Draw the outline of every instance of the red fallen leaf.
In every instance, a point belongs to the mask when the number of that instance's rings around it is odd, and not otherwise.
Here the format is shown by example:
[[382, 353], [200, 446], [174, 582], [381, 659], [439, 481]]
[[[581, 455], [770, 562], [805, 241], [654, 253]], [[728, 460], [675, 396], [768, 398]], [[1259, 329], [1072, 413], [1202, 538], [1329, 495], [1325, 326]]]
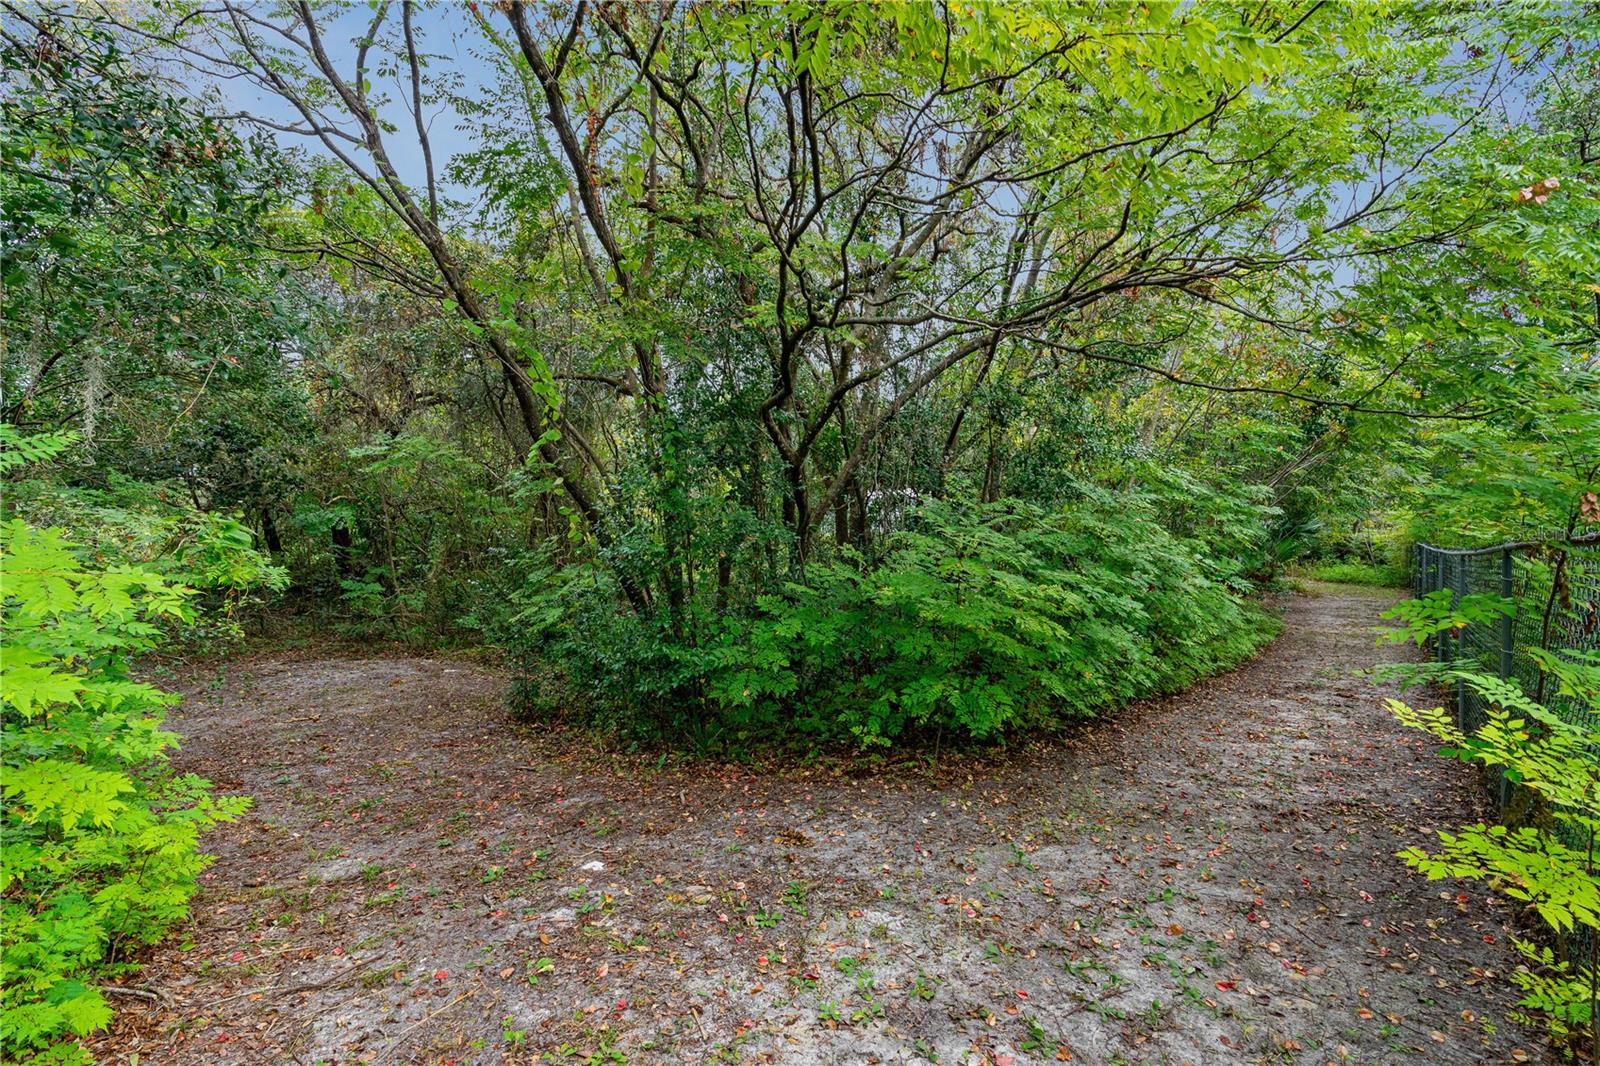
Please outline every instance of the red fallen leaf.
[[332, 954], [337, 957], [337, 956], [341, 956], [344, 954], [344, 950], [342, 946], [336, 946], [333, 950]]
[[231, 1038], [226, 1032], [222, 1032], [217, 1035], [216, 1040], [217, 1043], [227, 1043]]
[[1222, 991], [1231, 991], [1235, 989], [1237, 985], [1237, 981], [1229, 979], [1230, 980], [1219, 980], [1215, 983], [1217, 988]]
[[231, 962], [238, 962], [243, 960], [245, 956], [242, 951], [234, 951], [229, 957]]
[[1015, 991], [1016, 996], [1021, 999], [1027, 999], [1029, 995], [1026, 991], [1019, 989]]
[[625, 999], [620, 999], [616, 1002], [614, 1010], [619, 1014], [627, 1009], [628, 1005], [628, 1001]]
[[433, 977], [436, 981], [444, 981], [448, 976], [448, 970], [440, 969], [434, 972]]

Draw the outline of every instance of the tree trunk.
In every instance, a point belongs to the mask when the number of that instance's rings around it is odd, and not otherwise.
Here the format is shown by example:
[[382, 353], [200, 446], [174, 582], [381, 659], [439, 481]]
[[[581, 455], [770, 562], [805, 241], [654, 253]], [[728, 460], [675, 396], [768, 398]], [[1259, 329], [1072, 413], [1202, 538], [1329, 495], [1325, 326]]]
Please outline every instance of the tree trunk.
[[262, 539], [269, 553], [275, 555], [281, 553], [282, 549], [281, 537], [274, 520], [270, 507], [262, 507], [260, 513]]

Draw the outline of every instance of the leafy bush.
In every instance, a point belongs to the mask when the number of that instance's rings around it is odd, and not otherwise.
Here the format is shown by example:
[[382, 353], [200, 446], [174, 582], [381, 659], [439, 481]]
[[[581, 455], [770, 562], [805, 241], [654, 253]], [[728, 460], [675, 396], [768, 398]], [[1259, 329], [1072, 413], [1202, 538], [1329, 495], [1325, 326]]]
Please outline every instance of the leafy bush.
[[1276, 622], [1228, 591], [1234, 568], [1164, 529], [1139, 497], [1090, 497], [1057, 512], [1011, 501], [981, 506], [927, 503], [873, 567], [850, 554], [808, 567], [805, 577], [757, 600], [755, 611], [707, 625], [701, 642], [676, 641], [660, 624], [617, 614], [615, 588], [596, 571], [563, 581], [552, 571], [525, 591], [514, 648], [526, 667], [537, 660], [560, 664], [559, 677], [529, 676], [519, 693], [523, 707], [582, 706], [591, 721], [654, 733], [684, 731], [701, 738], [727, 731], [773, 735], [792, 730], [867, 746], [887, 744], [913, 730], [946, 730], [976, 739], [1092, 713], [1121, 702], [1176, 688], [1242, 660], [1275, 632]]
[[[1600, 934], [1600, 867], [1596, 866], [1595, 833], [1600, 827], [1600, 728], [1567, 720], [1527, 696], [1518, 684], [1466, 669], [1433, 666], [1408, 671], [1418, 678], [1464, 684], [1483, 699], [1486, 722], [1470, 735], [1459, 728], [1453, 713], [1441, 708], [1419, 709], [1392, 698], [1387, 706], [1402, 724], [1427, 732], [1445, 743], [1440, 755], [1498, 770], [1516, 785], [1530, 808], [1513, 826], [1480, 823], [1441, 833], [1437, 852], [1412, 846], [1400, 857], [1430, 879], [1464, 877], [1482, 880], [1525, 906], [1551, 936], [1513, 941], [1525, 963], [1509, 976], [1523, 992], [1521, 1005], [1539, 1016], [1557, 1042], [1574, 1049], [1595, 1042], [1600, 974], [1593, 959], [1566, 958], [1547, 943], [1585, 929], [1592, 944]], [[1484, 596], [1453, 609], [1448, 592], [1405, 604], [1407, 611], [1393, 613], [1404, 625], [1394, 636], [1419, 640], [1508, 609], [1506, 602]], [[1591, 708], [1600, 705], [1600, 653], [1529, 650], [1558, 698]]]
[[102, 488], [65, 485], [38, 477], [9, 484], [4, 514], [19, 517], [35, 528], [59, 527], [73, 530], [81, 553], [101, 566], [133, 565], [191, 590], [188, 602], [194, 609], [182, 618], [169, 617], [166, 624], [185, 645], [215, 648], [236, 643], [243, 637], [243, 619], [267, 600], [263, 593], [282, 589], [288, 574], [255, 547], [254, 535], [237, 517], [196, 508], [176, 485], [146, 483], [111, 474]]
[[[163, 753], [177, 743], [176, 735], [161, 728], [163, 709], [177, 698], [128, 677], [127, 655], [154, 643], [165, 619], [192, 620], [188, 590], [145, 568], [123, 565], [92, 567], [54, 530], [40, 531], [15, 518], [0, 527], [0, 573], [4, 576], [0, 756], [4, 771], [4, 864], [0, 871], [0, 927], [3, 931], [0, 1049], [7, 1057], [22, 1056], [106, 1024], [111, 1013], [93, 978], [126, 968], [129, 947], [154, 941], [182, 916], [206, 860], [196, 852], [199, 832], [241, 813], [249, 802], [241, 798], [213, 799], [203, 779], [168, 773]], [[87, 1061], [70, 1042], [44, 1057], [51, 1062]]]
[[[192, 509], [159, 487], [114, 478], [105, 489], [88, 489], [29, 479], [7, 483], [6, 516], [0, 523], [0, 670], [0, 765], [3, 769], [4, 864], [0, 866], [0, 1055], [7, 1061], [64, 1063], [88, 1061], [74, 1039], [108, 1022], [111, 1011], [94, 981], [129, 969], [131, 948], [155, 940], [182, 918], [206, 859], [197, 853], [200, 832], [245, 810], [244, 798], [213, 799], [204, 779], [169, 773], [164, 754], [179, 738], [161, 727], [165, 708], [177, 698], [129, 677], [128, 656], [176, 636], [187, 641], [237, 637], [237, 610], [254, 588], [278, 586], [284, 576], [253, 548], [251, 534], [236, 519]], [[0, 426], [0, 474], [57, 458], [74, 443], [74, 433], [25, 435]], [[61, 522], [86, 531], [87, 543], [75, 545], [44, 522]]]
[[1383, 588], [1402, 588], [1410, 583], [1411, 577], [1408, 567], [1398, 564], [1378, 564], [1353, 561], [1338, 561], [1312, 560], [1296, 566], [1293, 571], [1296, 575], [1314, 580]]

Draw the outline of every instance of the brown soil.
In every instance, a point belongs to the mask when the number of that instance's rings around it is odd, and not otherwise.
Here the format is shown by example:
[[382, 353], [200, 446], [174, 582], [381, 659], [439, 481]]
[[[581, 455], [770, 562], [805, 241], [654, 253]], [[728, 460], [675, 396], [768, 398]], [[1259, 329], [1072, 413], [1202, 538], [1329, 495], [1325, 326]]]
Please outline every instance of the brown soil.
[[257, 800], [249, 816], [207, 839], [216, 855], [187, 927], [154, 953], [97, 1052], [102, 1062], [151, 1064], [648, 1062], [939, 1063], [1499, 1063], [1543, 1058], [1535, 1035], [1508, 1021], [1509, 910], [1475, 884], [1423, 881], [1394, 858], [1396, 850], [1480, 814], [1481, 794], [1471, 769], [1435, 758], [1430, 742], [1395, 725], [1361, 670], [1406, 653], [1374, 645], [1374, 626], [1388, 594], [1327, 586], [1285, 600], [1285, 633], [1252, 664], [1169, 699], [1148, 702], [1023, 751], [866, 771], [825, 764], [758, 768], [615, 755], [568, 733], [512, 725], [501, 704], [502, 677], [487, 667], [435, 658], [373, 658], [277, 653], [233, 661], [207, 685], [196, 679], [174, 724], [187, 738], [177, 763]]

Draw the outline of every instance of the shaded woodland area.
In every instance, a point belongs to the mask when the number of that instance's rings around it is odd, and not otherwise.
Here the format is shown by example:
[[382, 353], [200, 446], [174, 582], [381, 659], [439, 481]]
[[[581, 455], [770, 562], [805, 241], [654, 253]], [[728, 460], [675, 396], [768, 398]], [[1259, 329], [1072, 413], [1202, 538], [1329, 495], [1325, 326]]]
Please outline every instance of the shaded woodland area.
[[[1442, 654], [1412, 680], [1481, 688], [1492, 719], [1476, 734], [1399, 702], [1394, 715], [1527, 789], [1515, 826], [1405, 857], [1428, 876], [1491, 879], [1525, 907], [1516, 1008], [1559, 1055], [1593, 1057], [1596, 922], [1594, 721], [1547, 707], [1592, 706], [1600, 682], [1587, 589], [1600, 476], [1600, 20], [1593, 5], [893, 3], [217, 3], [176, 5], [0, 4], [0, 183], [5, 335], [0, 421], [5, 563], [4, 1061], [77, 1062], [146, 952], [189, 913], [208, 832], [258, 832], [248, 794], [189, 774], [161, 717], [197, 664], [358, 646], [491, 662], [508, 739], [532, 728], [659, 770], [682, 759], [791, 772], [835, 759], [893, 781], [948, 757], [1000, 760], [1138, 701], [1167, 697], [1248, 662], [1280, 632], [1288, 591], [1313, 578], [1392, 588], [1410, 584], [1413, 546], [1517, 543], [1526, 609], [1492, 594], [1424, 596], [1391, 612], [1401, 637], [1429, 647], [1517, 610], [1543, 611], [1533, 686], [1514, 689]], [[1347, 653], [1330, 670], [1377, 665]]]

